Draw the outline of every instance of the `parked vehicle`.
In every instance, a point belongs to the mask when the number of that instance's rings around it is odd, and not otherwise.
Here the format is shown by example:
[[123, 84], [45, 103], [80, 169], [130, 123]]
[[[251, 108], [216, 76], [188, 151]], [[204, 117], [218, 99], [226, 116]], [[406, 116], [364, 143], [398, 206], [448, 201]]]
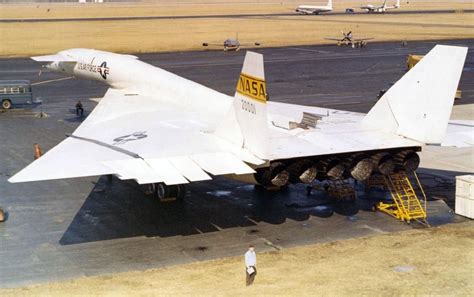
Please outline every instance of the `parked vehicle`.
[[26, 80], [0, 80], [0, 107], [6, 110], [14, 107], [28, 105], [40, 104], [41, 101], [33, 99], [33, 95], [31, 86], [30, 81]]

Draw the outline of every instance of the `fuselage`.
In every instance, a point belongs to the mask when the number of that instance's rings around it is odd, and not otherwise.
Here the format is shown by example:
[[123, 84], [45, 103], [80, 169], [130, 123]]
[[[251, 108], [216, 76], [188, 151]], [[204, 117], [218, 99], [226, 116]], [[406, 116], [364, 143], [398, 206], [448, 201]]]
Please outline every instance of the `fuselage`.
[[123, 89], [131, 94], [138, 93], [153, 97], [154, 94], [161, 94], [159, 100], [176, 105], [183, 109], [192, 110], [196, 113], [201, 113], [206, 116], [218, 118], [227, 111], [232, 103], [232, 97], [176, 75], [172, 73], [139, 60], [135, 56], [112, 53], [89, 49], [71, 49], [58, 53], [58, 60], [62, 56], [67, 57], [75, 62], [64, 62], [58, 61], [47, 64], [45, 68], [80, 78], [103, 82], [115, 89]]
[[323, 6], [305, 5], [301, 5], [297, 7], [295, 11], [301, 14], [307, 14], [305, 15], [312, 14], [317, 14], [327, 12], [329, 12], [333, 10], [332, 4], [332, 0], [328, 0], [328, 1], [327, 5]]
[[396, 4], [392, 6], [387, 6], [386, 4], [386, 0], [385, 0], [383, 4], [379, 6], [375, 6], [370, 4], [365, 6], [361, 6], [360, 8], [367, 11], [369, 13], [383, 13], [391, 9], [396, 9], [400, 7], [400, 1], [398, 0]]
[[326, 6], [317, 6], [301, 5], [300, 7], [299, 5], [295, 11], [301, 14], [315, 14], [332, 11], [332, 7]]

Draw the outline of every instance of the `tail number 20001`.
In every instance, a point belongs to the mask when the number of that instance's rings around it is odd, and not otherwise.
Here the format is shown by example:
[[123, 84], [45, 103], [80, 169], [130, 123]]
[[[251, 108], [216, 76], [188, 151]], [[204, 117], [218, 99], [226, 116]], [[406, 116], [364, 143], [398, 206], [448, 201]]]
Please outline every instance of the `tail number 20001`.
[[241, 106], [242, 110], [246, 111], [253, 114], [256, 114], [256, 108], [254, 103], [247, 101], [243, 99], [241, 99]]

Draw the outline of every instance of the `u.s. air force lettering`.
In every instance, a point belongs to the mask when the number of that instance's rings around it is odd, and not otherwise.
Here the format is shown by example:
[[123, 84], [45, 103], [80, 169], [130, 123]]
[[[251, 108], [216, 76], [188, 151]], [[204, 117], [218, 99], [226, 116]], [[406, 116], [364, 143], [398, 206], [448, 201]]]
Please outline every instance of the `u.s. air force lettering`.
[[265, 81], [251, 76], [243, 73], [241, 73], [239, 79], [236, 90], [239, 93], [247, 97], [249, 97], [262, 103], [266, 103], [267, 97]]
[[98, 65], [89, 64], [85, 63], [78, 63], [77, 69], [80, 70], [88, 71], [94, 73], [99, 73], [102, 77], [103, 79], [107, 79], [107, 75], [108, 75], [110, 71], [108, 66], [107, 68], [107, 62], [104, 61], [100, 66]]

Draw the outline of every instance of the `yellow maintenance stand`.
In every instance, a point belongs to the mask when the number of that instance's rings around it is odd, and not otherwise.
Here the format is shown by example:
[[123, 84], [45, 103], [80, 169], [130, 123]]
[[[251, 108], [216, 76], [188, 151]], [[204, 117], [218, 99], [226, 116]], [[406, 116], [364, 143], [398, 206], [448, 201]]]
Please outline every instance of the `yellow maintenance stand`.
[[423, 204], [422, 204], [415, 191], [406, 173], [402, 172], [398, 173], [394, 173], [383, 177], [386, 187], [390, 192], [393, 199], [392, 203], [386, 203], [380, 202], [376, 207], [377, 209], [390, 215], [402, 221], [409, 223], [413, 220], [419, 221], [420, 223], [428, 225], [426, 221], [427, 214], [426, 211], [426, 196], [416, 173], [416, 172], [413, 173], [419, 188], [423, 194], [424, 200]]

